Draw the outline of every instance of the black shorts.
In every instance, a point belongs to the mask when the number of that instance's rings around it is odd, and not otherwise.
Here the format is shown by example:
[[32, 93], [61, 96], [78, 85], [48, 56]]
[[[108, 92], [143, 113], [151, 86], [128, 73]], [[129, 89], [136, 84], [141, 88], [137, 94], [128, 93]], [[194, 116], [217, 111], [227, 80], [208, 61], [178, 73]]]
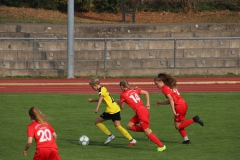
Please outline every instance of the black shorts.
[[114, 122], [116, 120], [121, 120], [120, 112], [114, 113], [116, 114], [111, 114], [104, 112], [99, 116], [106, 120], [112, 120]]

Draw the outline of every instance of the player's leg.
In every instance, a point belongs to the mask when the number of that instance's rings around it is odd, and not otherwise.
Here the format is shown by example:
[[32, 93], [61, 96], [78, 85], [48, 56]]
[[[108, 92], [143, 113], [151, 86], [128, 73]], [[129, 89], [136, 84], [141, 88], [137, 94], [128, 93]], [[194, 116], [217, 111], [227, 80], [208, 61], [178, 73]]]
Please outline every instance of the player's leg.
[[136, 115], [132, 117], [128, 123], [127, 126], [128, 129], [136, 132], [143, 132], [143, 130], [141, 126], [137, 125], [139, 123], [138, 118], [138, 116]]
[[190, 140], [189, 139], [186, 131], [185, 128], [181, 128], [180, 130], [179, 125], [182, 123], [180, 122], [173, 122], [175, 123], [175, 127], [179, 132], [182, 137], [183, 137], [184, 141], [183, 140], [182, 144], [191, 144]]
[[114, 123], [115, 126], [118, 131], [125, 137], [129, 140], [129, 146], [132, 146], [136, 144], [138, 142], [134, 139], [133, 138], [126, 129], [121, 126], [120, 120], [115, 120]]
[[181, 143], [186, 144], [191, 144], [190, 140], [189, 139], [186, 131], [185, 128], [190, 125], [194, 122], [193, 119], [191, 119], [185, 120], [185, 118], [188, 106], [187, 107], [187, 103], [183, 103], [185, 104], [177, 105], [176, 104], [175, 109], [178, 114], [178, 115], [174, 117], [174, 121], [175, 127], [179, 132], [182, 137], [183, 137], [184, 141]]
[[58, 150], [54, 148], [50, 148], [49, 150], [51, 150], [51, 153], [49, 157], [50, 160], [61, 160], [60, 156], [59, 155]]
[[48, 148], [38, 148], [37, 150], [36, 148], [35, 156], [34, 154], [33, 160], [44, 160], [42, 159], [46, 160], [44, 159], [49, 159], [49, 158], [51, 154], [51, 150]]
[[137, 142], [136, 140], [132, 138], [132, 137], [128, 132], [126, 129], [121, 126], [121, 117], [120, 112], [118, 112], [114, 114], [111, 114], [111, 118], [114, 124], [114, 125], [118, 131], [130, 141], [129, 145], [132, 146]]
[[166, 147], [155, 134], [151, 131], [149, 126], [150, 122], [149, 117], [149, 113], [147, 109], [145, 109], [141, 111], [140, 114], [138, 114], [139, 121], [142, 129], [144, 130], [144, 134], [154, 143], [158, 145], [157, 151], [162, 151], [166, 150]]
[[108, 120], [108, 114], [104, 112], [103, 114], [96, 119], [95, 124], [100, 130], [108, 136], [108, 138], [105, 142], [104, 144], [108, 144], [109, 142], [115, 138], [116, 137], [112, 134], [111, 133], [108, 129], [103, 123], [104, 121]]
[[187, 127], [193, 123], [194, 123], [194, 122], [193, 118], [191, 118], [187, 120], [185, 120], [185, 118], [187, 111], [188, 107], [187, 103], [183, 103], [185, 104], [177, 105], [176, 104], [175, 108], [177, 112], [179, 115], [175, 117], [175, 122], [179, 122], [177, 123], [175, 123], [175, 127], [179, 130], [183, 129]]

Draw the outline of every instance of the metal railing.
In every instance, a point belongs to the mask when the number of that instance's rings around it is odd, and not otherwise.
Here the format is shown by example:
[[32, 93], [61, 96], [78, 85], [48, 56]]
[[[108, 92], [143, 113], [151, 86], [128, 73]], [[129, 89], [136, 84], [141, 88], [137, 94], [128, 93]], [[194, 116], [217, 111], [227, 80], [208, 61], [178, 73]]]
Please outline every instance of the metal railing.
[[[108, 47], [108, 43], [112, 41], [135, 41], [133, 40], [140, 41], [172, 41], [173, 45], [171, 50], [173, 50], [173, 66], [168, 66], [168, 68], [181, 68], [181, 66], [177, 66], [177, 62], [183, 60], [178, 58], [177, 57], [177, 51], [183, 49], [178, 47], [177, 46], [177, 42], [180, 41], [190, 41], [194, 40], [198, 41], [203, 40], [209, 40], [211, 41], [216, 40], [220, 40], [222, 41], [227, 40], [231, 40], [236, 41], [240, 40], [240, 37], [193, 37], [191, 38], [75, 38], [75, 41], [103, 41], [104, 45], [104, 49], [103, 50], [104, 54], [103, 59], [97, 61], [104, 63], [102, 64], [104, 64], [102, 69], [106, 70], [107, 69], [107, 62], [112, 60], [107, 60], [108, 53], [110, 50]], [[37, 43], [41, 41], [67, 41], [67, 38], [16, 38], [4, 37], [0, 37], [0, 41], [13, 41], [11, 40], [18, 41], [33, 41], [33, 68], [35, 71], [36, 67], [36, 62], [39, 61], [36, 56], [37, 50]], [[231, 66], [234, 67], [238, 67], [240, 66], [240, 62], [239, 53], [237, 54], [239, 55], [233, 58], [229, 57], [223, 57], [223, 59], [233, 59], [238, 61], [235, 66]], [[85, 60], [83, 59], [79, 60], [75, 59], [75, 61], [91, 61], [91, 60]], [[208, 57], [202, 57], [200, 58], [209, 59], [214, 59], [214, 58]], [[2, 62], [6, 62], [6, 60], [2, 59]], [[217, 49], [224, 49], [220, 47], [218, 48], [214, 48]], [[234, 49], [238, 49], [238, 53], [239, 51], [239, 47]], [[131, 59], [129, 59], [129, 61], [134, 61]], [[188, 49], [190, 48], [184, 48], [184, 49]], [[215, 59], [217, 59], [221, 57], [216, 58], [216, 56]], [[219, 42], [220, 44], [221, 46], [221, 42]], [[93, 60], [92, 61], [96, 61], [97, 60]], [[210, 48], [207, 49], [211, 49], [211, 46]], [[191, 48], [191, 49], [195, 49], [193, 48]], [[1, 47], [0, 50], [1, 52]], [[67, 47], [66, 50], [67, 52]], [[224, 48], [227, 49], [229, 48]], [[191, 59], [190, 57], [189, 60]], [[196, 60], [198, 59], [197, 57]], [[64, 60], [65, 61], [68, 59]], [[215, 66], [218, 67], [220, 66]]]

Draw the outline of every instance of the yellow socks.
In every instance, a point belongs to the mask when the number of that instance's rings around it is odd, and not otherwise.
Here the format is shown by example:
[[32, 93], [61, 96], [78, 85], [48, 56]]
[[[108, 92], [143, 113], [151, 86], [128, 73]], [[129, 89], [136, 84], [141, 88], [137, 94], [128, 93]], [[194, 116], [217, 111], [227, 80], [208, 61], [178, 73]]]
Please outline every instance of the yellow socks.
[[110, 132], [104, 124], [100, 123], [96, 124], [97, 127], [108, 136], [111, 134]]
[[116, 127], [122, 135], [124, 135], [128, 140], [132, 140], [133, 139], [131, 135], [130, 135], [126, 129], [124, 129], [121, 125], [117, 127]]

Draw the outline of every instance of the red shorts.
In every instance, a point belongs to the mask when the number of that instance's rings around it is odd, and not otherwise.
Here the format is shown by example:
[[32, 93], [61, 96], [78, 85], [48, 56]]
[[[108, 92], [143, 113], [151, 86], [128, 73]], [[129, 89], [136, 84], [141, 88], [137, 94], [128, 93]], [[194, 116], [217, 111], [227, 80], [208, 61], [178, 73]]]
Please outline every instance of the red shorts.
[[142, 108], [136, 112], [136, 115], [130, 119], [130, 123], [131, 122], [135, 124], [138, 124], [139, 123], [144, 131], [145, 129], [149, 128], [150, 121], [149, 119], [149, 115], [148, 108], [147, 110], [144, 106], [144, 108]]
[[61, 160], [61, 159], [58, 153], [58, 149], [54, 148], [38, 148], [35, 153], [33, 160]]
[[180, 122], [184, 120], [185, 118], [188, 107], [187, 103], [185, 101], [185, 103], [177, 105], [174, 106], [176, 111], [176, 113], [180, 114], [179, 115], [174, 117], [174, 122]]

